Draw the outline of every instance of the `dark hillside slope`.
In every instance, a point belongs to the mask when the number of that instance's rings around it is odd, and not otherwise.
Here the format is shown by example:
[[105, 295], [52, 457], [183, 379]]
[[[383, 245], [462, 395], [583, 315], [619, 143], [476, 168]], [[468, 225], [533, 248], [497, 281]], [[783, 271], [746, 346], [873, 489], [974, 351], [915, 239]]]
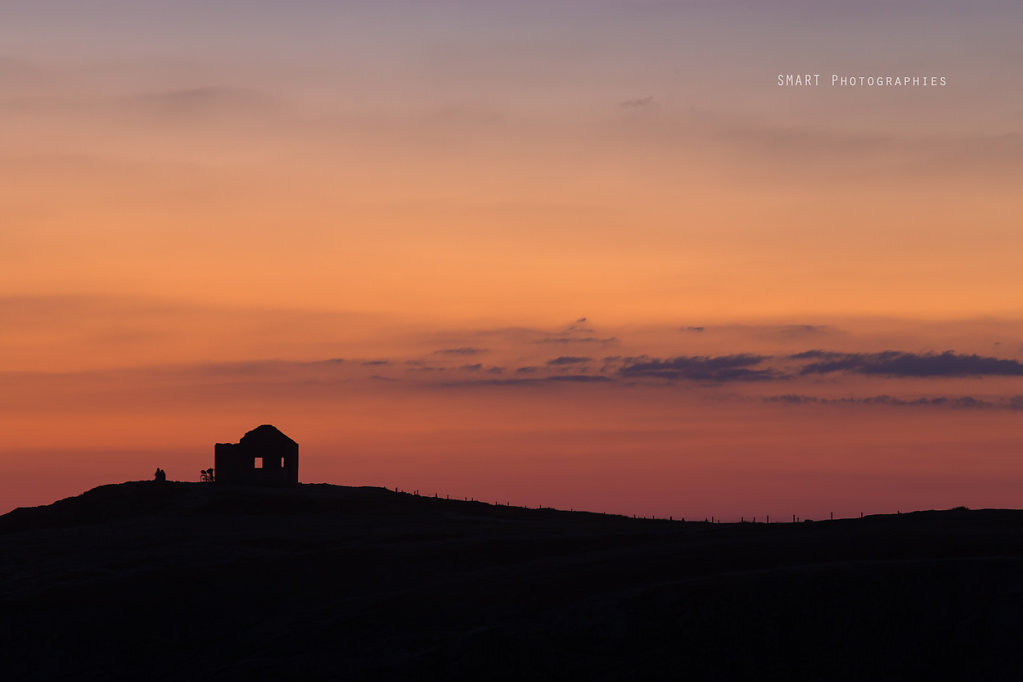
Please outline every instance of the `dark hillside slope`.
[[285, 490], [216, 487], [208, 484], [128, 483], [105, 486], [46, 507], [20, 509], [0, 518], [0, 676], [4, 679], [404, 679], [521, 680], [735, 679], [770, 680], [1023, 679], [1023, 656], [1018, 645], [1023, 619], [1023, 512], [956, 510], [801, 524], [711, 524], [636, 520], [605, 515], [522, 509], [410, 496], [381, 489], [307, 485]]

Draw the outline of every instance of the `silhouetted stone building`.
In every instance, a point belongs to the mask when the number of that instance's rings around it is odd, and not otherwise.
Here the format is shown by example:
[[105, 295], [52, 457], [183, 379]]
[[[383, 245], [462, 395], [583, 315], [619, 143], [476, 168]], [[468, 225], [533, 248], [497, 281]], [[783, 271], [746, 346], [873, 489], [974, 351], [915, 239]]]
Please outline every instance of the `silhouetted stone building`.
[[215, 443], [215, 479], [217, 483], [269, 485], [286, 485], [298, 483], [298, 444], [272, 425], [262, 425], [245, 434], [238, 443]]

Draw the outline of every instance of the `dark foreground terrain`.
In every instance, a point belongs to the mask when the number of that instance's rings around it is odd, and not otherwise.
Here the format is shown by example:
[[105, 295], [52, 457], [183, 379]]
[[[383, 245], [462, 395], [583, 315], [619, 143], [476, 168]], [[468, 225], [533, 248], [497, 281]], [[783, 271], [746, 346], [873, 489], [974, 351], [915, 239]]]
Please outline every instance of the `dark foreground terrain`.
[[219, 488], [209, 484], [143, 483], [104, 486], [46, 507], [20, 509], [0, 518], [0, 680], [192, 679], [713, 680], [1021, 680], [1023, 670], [1023, 512], [951, 510], [818, 523], [709, 525], [501, 507], [410, 496], [380, 489], [305, 485], [289, 490]]

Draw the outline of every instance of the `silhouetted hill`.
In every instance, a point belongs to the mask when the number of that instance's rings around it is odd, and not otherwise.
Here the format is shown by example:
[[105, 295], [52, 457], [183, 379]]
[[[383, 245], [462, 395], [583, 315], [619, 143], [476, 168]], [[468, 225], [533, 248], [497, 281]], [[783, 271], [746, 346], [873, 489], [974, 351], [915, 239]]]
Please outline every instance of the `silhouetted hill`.
[[228, 488], [206, 484], [136, 482], [106, 486], [41, 508], [19, 509], [0, 518], [0, 662], [3, 679], [390, 679], [521, 680], [731, 679], [774, 680], [1023, 679], [1023, 657], [1017, 645], [1023, 605], [1023, 511], [957, 510], [799, 524], [712, 524], [635, 520], [617, 516], [515, 508], [398, 494], [384, 489], [310, 485], [289, 489]]

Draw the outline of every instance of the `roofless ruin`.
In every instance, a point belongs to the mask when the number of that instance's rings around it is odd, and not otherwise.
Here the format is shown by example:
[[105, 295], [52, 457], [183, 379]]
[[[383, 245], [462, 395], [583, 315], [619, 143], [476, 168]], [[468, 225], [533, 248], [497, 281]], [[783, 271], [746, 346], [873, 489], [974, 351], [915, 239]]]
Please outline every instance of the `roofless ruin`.
[[231, 484], [284, 486], [298, 484], [298, 444], [272, 425], [261, 425], [245, 434], [238, 443], [215, 443], [215, 471], [217, 483]]

